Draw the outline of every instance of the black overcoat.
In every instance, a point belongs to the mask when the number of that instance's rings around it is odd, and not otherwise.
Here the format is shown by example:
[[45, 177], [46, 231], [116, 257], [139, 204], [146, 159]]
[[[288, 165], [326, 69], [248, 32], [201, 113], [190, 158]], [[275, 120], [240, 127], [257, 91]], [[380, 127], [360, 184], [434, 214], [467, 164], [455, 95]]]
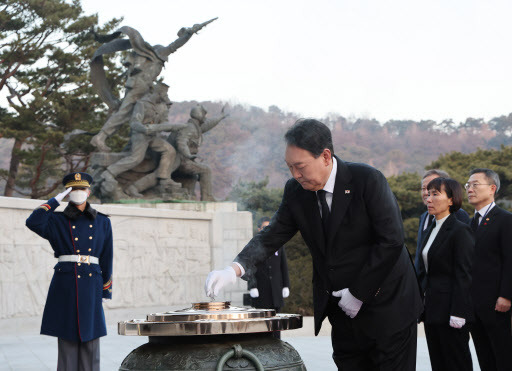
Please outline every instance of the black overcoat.
[[258, 288], [259, 296], [258, 298], [252, 298], [252, 306], [256, 308], [272, 308], [277, 309], [283, 307], [284, 303], [282, 293], [282, 289], [286, 287], [290, 288], [289, 275], [285, 250], [283, 246], [263, 262], [257, 265], [257, 270], [255, 274], [255, 279], [248, 282], [248, 289]]
[[[324, 238], [320, 213], [315, 192], [306, 190], [293, 178], [286, 183], [281, 204], [268, 226], [254, 237], [234, 259], [244, 267], [246, 273], [242, 278], [248, 280], [254, 275], [256, 264], [265, 260], [299, 231], [312, 254], [315, 324], [315, 334], [319, 332], [332, 291], [348, 288], [355, 297], [363, 301], [362, 307], [352, 322], [370, 337], [376, 338], [389, 336], [409, 326], [418, 319], [422, 311], [421, 297], [413, 265], [404, 243], [404, 234], [400, 211], [395, 198], [383, 174], [374, 168], [365, 164], [344, 162], [336, 157], [338, 165], [333, 195], [328, 238]], [[339, 315], [345, 315], [340, 308]]]
[[512, 214], [495, 205], [482, 220], [475, 234], [475, 258], [473, 266], [473, 280], [471, 291], [476, 313], [483, 322], [491, 325], [496, 323], [496, 314], [495, 307], [498, 297], [503, 297], [512, 300]]
[[[423, 259], [420, 255], [418, 275], [425, 298], [424, 320], [426, 324], [442, 324], [449, 325], [450, 316], [465, 318], [467, 323], [473, 320], [473, 309], [470, 294], [470, 290], [472, 279], [472, 268], [474, 257], [474, 240], [471, 229], [468, 225], [458, 220], [455, 214], [451, 215], [445, 220], [427, 253], [428, 267], [427, 273]], [[428, 228], [429, 233], [423, 238], [422, 250], [428, 241], [432, 228]]]

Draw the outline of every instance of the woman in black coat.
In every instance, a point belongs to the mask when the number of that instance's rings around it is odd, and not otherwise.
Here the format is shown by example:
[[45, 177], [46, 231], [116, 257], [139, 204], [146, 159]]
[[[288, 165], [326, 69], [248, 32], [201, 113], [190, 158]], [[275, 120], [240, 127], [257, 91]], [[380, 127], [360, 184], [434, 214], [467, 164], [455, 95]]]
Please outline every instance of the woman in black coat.
[[425, 305], [423, 317], [428, 348], [433, 371], [442, 370], [472, 370], [472, 361], [468, 343], [469, 339], [469, 333], [467, 323], [473, 319], [471, 297], [469, 290], [471, 285], [471, 272], [474, 250], [474, 239], [469, 226], [457, 220], [454, 214], [461, 206], [463, 194], [461, 185], [453, 179], [441, 178], [435, 178], [427, 186], [429, 194], [427, 201], [428, 213], [434, 216], [435, 220], [422, 242], [422, 247], [418, 275], [424, 297]]

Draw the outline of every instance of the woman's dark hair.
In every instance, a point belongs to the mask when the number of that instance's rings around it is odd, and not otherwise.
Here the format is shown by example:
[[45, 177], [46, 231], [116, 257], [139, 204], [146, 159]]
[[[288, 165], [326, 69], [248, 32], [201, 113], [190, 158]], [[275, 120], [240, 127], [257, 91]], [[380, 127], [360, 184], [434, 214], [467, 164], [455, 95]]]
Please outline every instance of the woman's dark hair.
[[462, 186], [456, 180], [449, 178], [438, 177], [429, 182], [427, 186], [427, 190], [433, 189], [441, 192], [444, 190], [447, 195], [447, 197], [452, 199], [452, 204], [449, 209], [450, 213], [454, 213], [460, 209], [462, 204], [463, 196]]
[[330, 150], [332, 155], [334, 155], [332, 138], [330, 129], [326, 125], [315, 119], [299, 119], [293, 126], [288, 129], [284, 137], [287, 144], [301, 148], [310, 152], [316, 159], [320, 156], [326, 148]]

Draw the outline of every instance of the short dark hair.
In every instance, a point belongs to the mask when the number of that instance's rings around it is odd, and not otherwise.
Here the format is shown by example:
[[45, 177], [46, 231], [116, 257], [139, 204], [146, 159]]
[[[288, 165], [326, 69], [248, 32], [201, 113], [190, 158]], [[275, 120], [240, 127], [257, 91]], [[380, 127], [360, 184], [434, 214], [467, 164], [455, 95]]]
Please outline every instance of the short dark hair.
[[269, 217], [265, 216], [265, 217], [260, 218], [257, 223], [257, 227], [260, 228], [261, 228], [262, 224], [265, 222], [270, 222], [271, 219]]
[[330, 129], [324, 124], [317, 120], [313, 119], [298, 119], [293, 126], [288, 129], [284, 137], [287, 144], [301, 148], [310, 152], [316, 159], [320, 156], [326, 148], [330, 150], [332, 155], [334, 154], [333, 147], [332, 137]]
[[442, 170], [438, 169], [429, 169], [431, 170], [427, 170], [423, 175], [422, 179], [424, 179], [432, 175], [437, 175], [438, 177], [449, 178], [450, 178], [449, 174], [446, 172]]
[[456, 180], [449, 178], [438, 177], [430, 181], [426, 188], [429, 190], [434, 189], [440, 192], [444, 190], [447, 195], [447, 197], [452, 199], [452, 204], [449, 209], [450, 213], [454, 213], [460, 209], [462, 204], [463, 196], [462, 186]]
[[497, 194], [500, 188], [500, 182], [499, 175], [494, 171], [487, 168], [476, 168], [471, 170], [469, 174], [470, 176], [477, 173], [483, 173], [487, 179], [487, 181], [491, 184], [492, 184], [496, 185], [496, 189], [495, 194]]

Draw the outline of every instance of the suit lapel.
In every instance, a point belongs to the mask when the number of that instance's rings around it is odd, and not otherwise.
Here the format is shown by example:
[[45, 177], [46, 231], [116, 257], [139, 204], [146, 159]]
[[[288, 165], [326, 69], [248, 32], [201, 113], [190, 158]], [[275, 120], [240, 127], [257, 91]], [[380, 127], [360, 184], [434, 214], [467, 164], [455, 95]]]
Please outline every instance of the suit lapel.
[[453, 227], [455, 220], [455, 215], [451, 214], [443, 224], [440, 229], [433, 242], [429, 250], [428, 249], [427, 257], [430, 268], [432, 256], [435, 254], [439, 247], [445, 239], [446, 235], [450, 233], [450, 231]]
[[481, 221], [475, 233], [475, 239], [478, 240], [482, 239], [486, 234], [498, 215], [499, 215], [499, 208], [496, 204], [485, 216]]
[[338, 230], [342, 222], [353, 195], [353, 190], [351, 182], [352, 177], [350, 171], [345, 163], [337, 157], [335, 156], [337, 163], [337, 171], [331, 207], [331, 218], [329, 222], [329, 233], [327, 246], [331, 246]]
[[321, 217], [316, 195], [315, 191], [304, 191], [304, 195], [305, 201], [303, 204], [305, 209], [304, 212], [307, 218], [307, 224], [311, 229], [311, 236], [319, 236], [315, 240], [315, 242], [319, 248], [319, 249], [325, 256], [325, 239], [322, 224]]

